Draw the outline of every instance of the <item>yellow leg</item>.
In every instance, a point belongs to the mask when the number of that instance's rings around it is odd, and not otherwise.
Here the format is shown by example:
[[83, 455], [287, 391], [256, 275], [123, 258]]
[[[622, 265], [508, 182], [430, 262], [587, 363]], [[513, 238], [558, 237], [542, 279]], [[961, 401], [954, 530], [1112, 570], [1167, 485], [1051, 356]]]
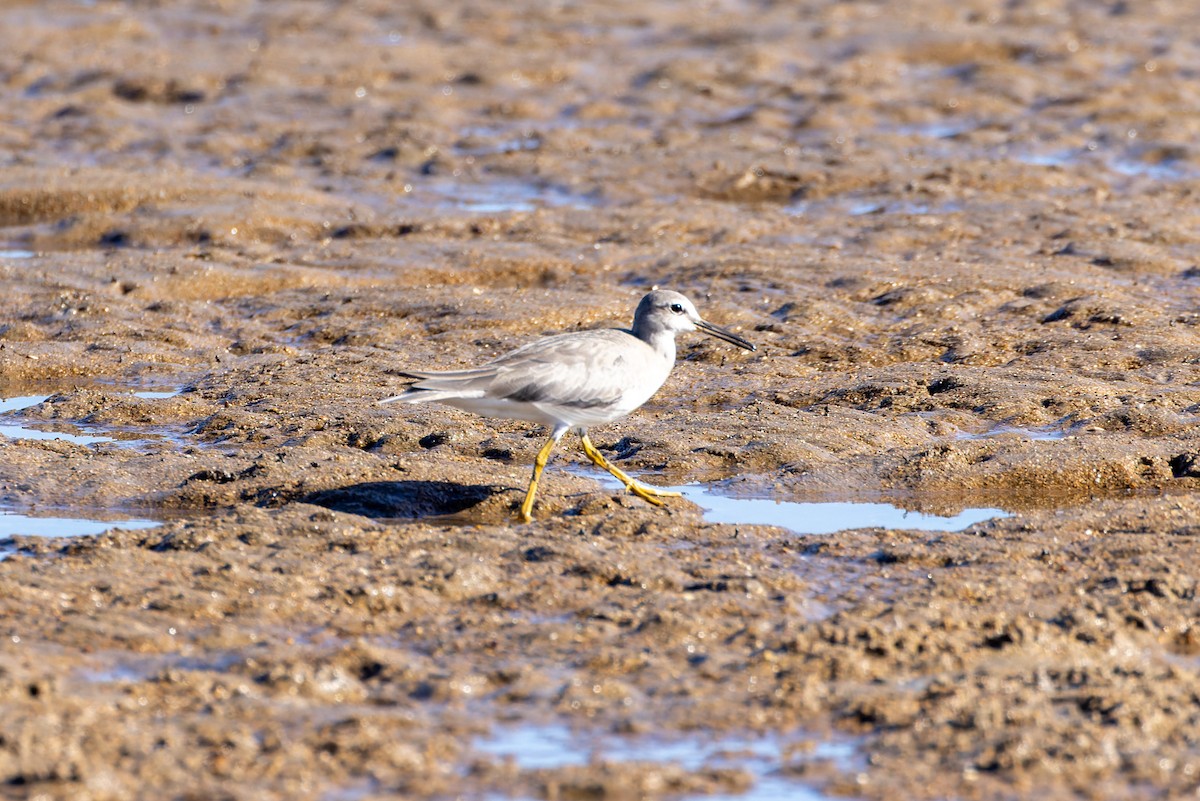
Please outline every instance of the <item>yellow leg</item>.
[[561, 437], [561, 433], [555, 432], [539, 451], [536, 457], [532, 477], [523, 503], [520, 510], [520, 517], [523, 522], [532, 522], [532, 510], [539, 481], [551, 453], [555, 445]]
[[627, 490], [650, 503], [657, 506], [665, 505], [658, 497], [682, 497], [681, 493], [657, 488], [641, 484], [616, 467], [609, 463], [593, 444], [587, 434], [583, 433], [581, 438], [584, 451], [593, 463], [607, 471], [623, 483]]

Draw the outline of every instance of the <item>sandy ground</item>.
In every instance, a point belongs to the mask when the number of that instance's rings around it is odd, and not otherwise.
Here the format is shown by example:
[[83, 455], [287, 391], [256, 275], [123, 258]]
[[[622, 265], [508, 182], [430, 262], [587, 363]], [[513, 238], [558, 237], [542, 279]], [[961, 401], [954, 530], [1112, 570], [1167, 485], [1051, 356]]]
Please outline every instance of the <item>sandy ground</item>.
[[[479, 740], [515, 727], [566, 726], [581, 739], [785, 736], [806, 744], [772, 770], [830, 795], [874, 799], [1122, 799], [1191, 797], [1200, 785], [1200, 465], [1197, 283], [1200, 277], [1198, 12], [1175, 2], [647, 2], [495, 4], [317, 0], [72, 3], [6, 2], [0, 28], [0, 390], [49, 398], [4, 422], [126, 438], [96, 445], [14, 439], [0, 445], [0, 501], [23, 513], [158, 517], [163, 527], [69, 540], [18, 536], [0, 572], [0, 797], [59, 799], [665, 798], [745, 791], [756, 779], [743, 765], [694, 767], [648, 757], [540, 767], [486, 753]], [[373, 406], [403, 386], [400, 369], [470, 365], [544, 333], [623, 324], [649, 286], [673, 287], [760, 346], [753, 355], [695, 335], [681, 341], [680, 364], [661, 394], [632, 417], [592, 433], [609, 457], [647, 480], [792, 501], [872, 500], [937, 514], [994, 506], [1013, 513], [954, 533], [869, 529], [805, 537], [802, 519], [772, 527], [710, 524], [684, 499], [658, 511], [598, 480], [572, 445], [551, 463], [532, 525], [513, 520], [541, 434], [523, 423], [482, 420], [452, 409]], [[852, 744], [854, 757], [834, 761], [807, 750], [822, 740]], [[130, 390], [178, 389], [172, 398], [138, 398]]]

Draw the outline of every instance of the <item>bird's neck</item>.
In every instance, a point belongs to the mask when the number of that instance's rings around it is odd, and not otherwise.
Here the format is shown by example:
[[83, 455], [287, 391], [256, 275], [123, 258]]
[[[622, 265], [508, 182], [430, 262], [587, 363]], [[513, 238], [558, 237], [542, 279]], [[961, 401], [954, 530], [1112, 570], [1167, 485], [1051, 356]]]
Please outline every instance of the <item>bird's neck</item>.
[[674, 333], [662, 330], [653, 331], [639, 330], [635, 328], [632, 333], [648, 345], [669, 364], [673, 364], [676, 357], [676, 345]]

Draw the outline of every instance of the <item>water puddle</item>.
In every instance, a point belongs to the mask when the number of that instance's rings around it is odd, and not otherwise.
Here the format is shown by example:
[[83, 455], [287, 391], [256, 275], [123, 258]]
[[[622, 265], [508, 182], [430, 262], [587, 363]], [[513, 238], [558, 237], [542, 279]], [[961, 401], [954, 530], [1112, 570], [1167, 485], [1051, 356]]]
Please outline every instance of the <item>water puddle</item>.
[[1160, 181], [1176, 181], [1191, 178], [1194, 174], [1187, 165], [1176, 159], [1166, 159], [1159, 161], [1149, 161], [1136, 158], [1119, 158], [1112, 161], [1109, 166], [1113, 170], [1122, 175], [1134, 177], [1145, 177]]
[[544, 184], [528, 182], [513, 178], [501, 178], [482, 183], [437, 179], [412, 183], [406, 186], [405, 201], [452, 207], [471, 213], [490, 214], [533, 211], [542, 208], [591, 208], [597, 205], [596, 198], [575, 193], [563, 186], [551, 183]]
[[1101, 153], [1086, 147], [1047, 153], [1022, 153], [1015, 156], [1017, 161], [1035, 166], [1056, 167], [1066, 169], [1087, 164], [1100, 166], [1120, 176], [1131, 178], [1148, 178], [1160, 181], [1178, 181], [1194, 177], [1195, 172], [1186, 161], [1176, 158], [1155, 158], [1153, 154], [1149, 156], [1135, 152], [1124, 152], [1116, 154]]
[[953, 139], [980, 129], [978, 123], [974, 121], [954, 120], [956, 121], [940, 121], [923, 124], [898, 126], [895, 130], [898, 134], [911, 136], [921, 136], [933, 139]]
[[35, 253], [31, 251], [19, 249], [0, 249], [0, 259], [13, 260], [34, 258]]
[[785, 206], [785, 212], [795, 216], [849, 216], [858, 217], [878, 215], [909, 215], [914, 216], [951, 214], [962, 211], [962, 205], [956, 202], [923, 203], [906, 200], [897, 200], [858, 198], [848, 196], [814, 201], [796, 201]]
[[60, 441], [83, 445], [91, 445], [115, 442], [115, 438], [101, 435], [73, 434], [64, 432], [38, 429], [22, 425], [0, 425], [0, 436], [10, 439]]
[[542, 138], [537, 132], [530, 130], [515, 130], [505, 126], [474, 126], [463, 130], [461, 139], [454, 147], [455, 153], [466, 156], [484, 156], [505, 154], [524, 151], [533, 151], [541, 148]]
[[[151, 433], [137, 433], [113, 431], [104, 433], [97, 427], [69, 424], [83, 433], [79, 434], [45, 429], [37, 426], [45, 426], [49, 421], [38, 420], [34, 422], [0, 423], [0, 437], [16, 440], [37, 440], [50, 441], [57, 440], [82, 445], [93, 445], [107, 443], [136, 446], [151, 440], [163, 439], [162, 435]], [[18, 413], [48, 400], [51, 395], [30, 395], [0, 399], [0, 413]], [[183, 388], [163, 391], [136, 391], [131, 394], [142, 399], [165, 399], [179, 395]], [[55, 420], [54, 425], [60, 424]]]
[[[1147, 178], [1159, 181], [1177, 181], [1195, 178], [1198, 173], [1187, 151], [1174, 145], [1132, 139], [1127, 143], [1106, 143], [1095, 141], [1067, 146], [1051, 141], [1031, 145], [990, 147], [970, 148], [974, 157], [985, 156], [992, 159], [1009, 160], [1034, 166], [1067, 169], [1085, 166], [1102, 168], [1118, 176], [1129, 178]], [[922, 137], [936, 141], [957, 140], [973, 132], [987, 127], [969, 119], [900, 126], [894, 129], [897, 134]]]
[[928, 214], [929, 207], [925, 205], [886, 203], [860, 202], [851, 205], [847, 212], [851, 216], [863, 216], [892, 213], [911, 214]]
[[162, 521], [134, 518], [115, 518], [105, 519], [70, 517], [38, 516], [20, 513], [12, 510], [0, 510], [0, 561], [19, 551], [13, 539], [17, 536], [53, 538], [68, 538], [98, 535], [115, 528], [132, 529], [147, 529], [161, 525]]
[[1016, 161], [1034, 166], [1051, 167], [1068, 167], [1077, 159], [1077, 154], [1071, 151], [1061, 151], [1052, 153], [1029, 153], [1017, 155]]
[[0, 413], [6, 412], [17, 411], [34, 406], [44, 401], [50, 397], [49, 395], [38, 395], [36, 396], [20, 396], [4, 399], [0, 399]]
[[1066, 431], [1056, 428], [1026, 428], [1015, 426], [998, 426], [983, 432], [960, 432], [954, 436], [959, 440], [981, 440], [999, 438], [1017, 438], [1035, 441], [1054, 441], [1066, 439], [1070, 434]]
[[[23, 424], [0, 424], [0, 436], [9, 439], [40, 440], [60, 440], [82, 445], [90, 445], [115, 441], [113, 437], [99, 435], [73, 434], [58, 431], [44, 430]], [[0, 400], [0, 413], [15, 412], [38, 405], [48, 399], [49, 395], [21, 396]]]
[[[74, 434], [38, 429], [28, 425], [18, 424], [0, 424], [0, 436], [9, 439], [44, 440], [60, 440], [83, 445], [89, 445], [114, 441], [112, 437], [97, 435]], [[21, 396], [0, 400], [0, 413], [15, 412], [38, 405], [51, 397], [47, 396]]]
[[863, 528], [885, 528], [890, 530], [957, 531], [988, 520], [1009, 517], [1009, 513], [997, 508], [968, 508], [950, 517], [907, 510], [889, 503], [849, 502], [797, 502], [751, 497], [730, 497], [717, 494], [699, 484], [673, 488], [705, 510], [704, 519], [710, 523], [774, 525], [801, 534], [818, 535]]
[[[831, 797], [804, 784], [789, 775], [789, 771], [807, 763], [830, 762], [843, 771], [851, 770], [856, 748], [851, 742], [815, 742], [798, 737], [789, 738], [776, 735], [757, 737], [735, 735], [720, 737], [696, 736], [675, 738], [598, 736], [574, 733], [564, 724], [505, 728], [476, 740], [472, 747], [477, 751], [494, 757], [513, 760], [519, 768], [529, 770], [550, 770], [599, 762], [673, 763], [691, 772], [709, 769], [743, 769], [752, 775], [755, 784], [745, 792], [683, 797], [716, 801], [723, 799], [746, 801], [825, 801]], [[498, 800], [509, 796], [493, 794], [487, 798]]]
[[169, 654], [152, 654], [136, 656], [127, 653], [97, 654], [95, 666], [78, 670], [75, 674], [80, 681], [93, 684], [133, 684], [147, 681], [168, 671], [227, 673], [232, 668], [244, 662], [246, 658], [241, 652], [212, 652], [199, 655]]
[[[712, 523], [779, 526], [798, 534], [819, 535], [864, 528], [885, 528], [890, 530], [957, 531], [988, 520], [1010, 517], [1011, 513], [992, 507], [968, 508], [953, 515], [941, 515], [907, 510], [889, 503], [849, 501], [817, 502], [788, 501], [753, 495], [734, 496], [720, 494], [702, 483], [663, 488], [679, 492], [688, 500], [703, 508], [705, 521]], [[576, 474], [598, 480], [612, 490], [623, 490], [622, 485], [611, 477], [591, 471], [567, 468]]]

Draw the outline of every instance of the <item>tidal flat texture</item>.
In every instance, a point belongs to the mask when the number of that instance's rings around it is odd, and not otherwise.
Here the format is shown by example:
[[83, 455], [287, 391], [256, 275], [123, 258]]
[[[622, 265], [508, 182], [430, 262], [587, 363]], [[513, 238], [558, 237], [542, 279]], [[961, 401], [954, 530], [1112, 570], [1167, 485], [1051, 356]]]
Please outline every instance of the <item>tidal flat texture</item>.
[[[1200, 199], [1200, 13], [1194, 3], [1051, 0], [505, 2], [280, 0], [148, 2], [7, 0], [0, 11], [0, 384], [0, 453], [0, 510], [47, 523], [0, 539], [0, 797], [26, 799], [672, 799], [738, 795], [765, 784], [854, 799], [1150, 799], [1192, 797], [1200, 786]], [[636, 301], [653, 285], [685, 292], [706, 318], [757, 343], [754, 354], [699, 335], [681, 337], [678, 366], [660, 393], [633, 416], [590, 433], [607, 458], [646, 482], [783, 502], [775, 525], [712, 521], [686, 498], [657, 510], [613, 486], [567, 437], [545, 473], [531, 525], [514, 521], [542, 434], [522, 422], [486, 420], [445, 407], [375, 407], [404, 386], [402, 370], [466, 368], [544, 334], [629, 323]], [[808, 535], [793, 503], [870, 502], [943, 517], [980, 507], [1004, 512], [956, 531], [877, 527]], [[62, 537], [50, 520], [111, 520], [108, 533]], [[712, 759], [662, 745], [705, 742], [726, 752]], [[768, 757], [740, 754], [728, 742], [772, 743]], [[523, 752], [568, 738], [561, 760]]]

